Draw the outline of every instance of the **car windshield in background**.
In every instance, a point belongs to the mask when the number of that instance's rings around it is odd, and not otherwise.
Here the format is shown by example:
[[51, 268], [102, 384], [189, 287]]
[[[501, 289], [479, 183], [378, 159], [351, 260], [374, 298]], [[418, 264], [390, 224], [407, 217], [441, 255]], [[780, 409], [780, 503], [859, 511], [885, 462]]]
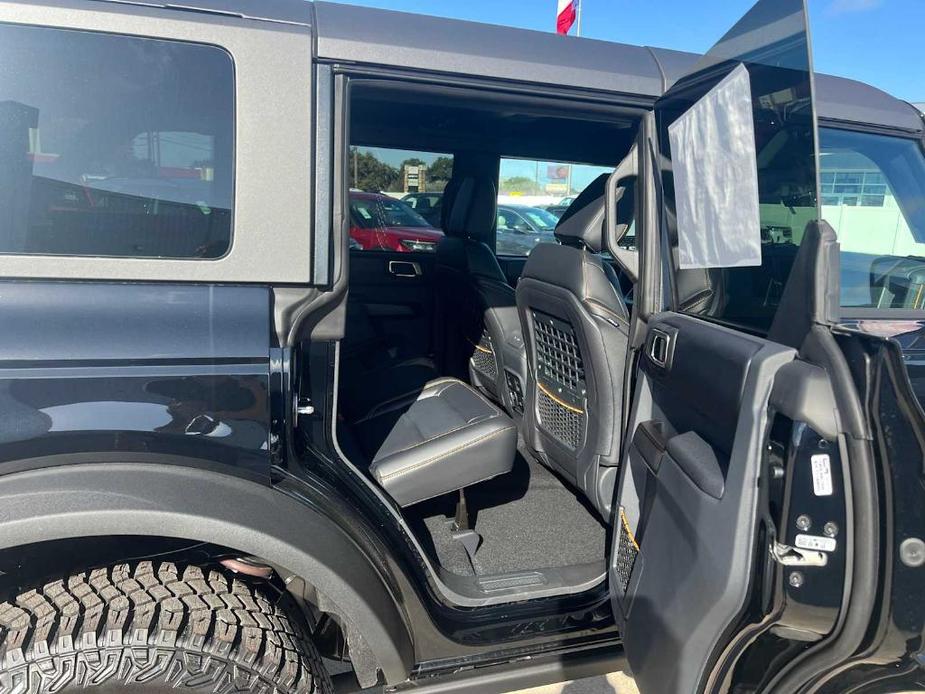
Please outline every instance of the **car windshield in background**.
[[553, 231], [558, 221], [557, 217], [544, 209], [528, 207], [520, 210], [522, 214], [528, 218], [537, 228], [543, 231]]
[[353, 197], [350, 204], [357, 225], [363, 228], [388, 227], [430, 227], [429, 222], [403, 202], [383, 196], [377, 196], [366, 198]]
[[837, 232], [841, 253], [841, 303], [847, 315], [851, 309], [925, 310], [925, 156], [919, 141], [887, 136], [822, 128], [820, 132], [822, 216]]

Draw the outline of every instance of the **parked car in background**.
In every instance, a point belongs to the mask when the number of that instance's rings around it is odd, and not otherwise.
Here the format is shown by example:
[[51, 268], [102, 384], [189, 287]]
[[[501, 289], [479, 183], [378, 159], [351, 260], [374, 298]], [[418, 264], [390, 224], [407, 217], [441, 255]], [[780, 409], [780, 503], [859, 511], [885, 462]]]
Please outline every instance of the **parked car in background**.
[[568, 205], [557, 204], [553, 205], [548, 205], [542, 208], [543, 209], [558, 218], [562, 216], [568, 208]]
[[409, 193], [400, 199], [406, 204], [427, 220], [430, 225], [436, 228], [440, 228], [441, 224], [441, 216], [443, 192], [422, 192], [420, 193]]
[[559, 218], [545, 209], [523, 205], [498, 205], [497, 224], [496, 251], [498, 255], [528, 255], [535, 245], [541, 242], [554, 242], [553, 233]]
[[406, 203], [383, 194], [351, 191], [349, 209], [351, 226], [350, 231], [351, 242], [355, 242], [363, 250], [383, 250], [403, 252], [422, 251], [433, 251], [443, 234]]
[[563, 198], [559, 201], [558, 205], [568, 207], [575, 200], [577, 196], [568, 196]]

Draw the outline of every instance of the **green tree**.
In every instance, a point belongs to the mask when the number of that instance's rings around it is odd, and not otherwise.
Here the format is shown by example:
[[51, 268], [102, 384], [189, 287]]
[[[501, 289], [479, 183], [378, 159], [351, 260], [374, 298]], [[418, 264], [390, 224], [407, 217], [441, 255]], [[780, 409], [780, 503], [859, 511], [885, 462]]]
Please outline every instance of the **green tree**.
[[436, 159], [429, 167], [427, 173], [427, 189], [430, 191], [438, 191], [443, 190], [452, 176], [453, 165], [453, 161], [452, 157], [442, 156]]
[[398, 169], [378, 160], [372, 153], [362, 152], [353, 146], [350, 150], [350, 157], [348, 162], [350, 181], [350, 187], [362, 190], [375, 192], [393, 190], [400, 184], [400, 174]]
[[531, 178], [524, 176], [515, 176], [503, 179], [500, 183], [501, 193], [506, 194], [515, 194], [532, 195], [540, 193], [537, 183]]

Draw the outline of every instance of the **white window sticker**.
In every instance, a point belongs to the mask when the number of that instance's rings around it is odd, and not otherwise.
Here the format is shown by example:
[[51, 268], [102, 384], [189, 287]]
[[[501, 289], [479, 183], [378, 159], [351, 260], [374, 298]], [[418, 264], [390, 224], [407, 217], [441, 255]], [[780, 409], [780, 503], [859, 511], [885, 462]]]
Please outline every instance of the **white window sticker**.
[[761, 266], [762, 259], [756, 147], [749, 73], [744, 65], [740, 65], [671, 125], [669, 131], [677, 217], [679, 264], [681, 269], [717, 267]]
[[811, 456], [811, 462], [814, 494], [817, 496], [829, 496], [833, 494], [833, 485], [830, 458], [828, 454], [819, 454]]
[[809, 550], [827, 552], [834, 552], [838, 544], [834, 538], [802, 534], [796, 535], [795, 543], [796, 547]]

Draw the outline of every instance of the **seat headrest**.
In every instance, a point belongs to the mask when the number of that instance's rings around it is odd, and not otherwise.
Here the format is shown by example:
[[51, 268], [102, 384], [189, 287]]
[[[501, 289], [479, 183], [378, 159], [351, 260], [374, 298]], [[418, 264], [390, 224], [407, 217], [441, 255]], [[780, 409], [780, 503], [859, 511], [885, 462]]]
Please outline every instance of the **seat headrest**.
[[589, 184], [571, 204], [560, 219], [554, 232], [557, 240], [564, 245], [581, 247], [595, 253], [602, 251], [605, 213], [604, 197], [609, 174], [601, 174]]
[[442, 226], [445, 234], [458, 237], [482, 237], [492, 230], [496, 224], [497, 204], [497, 192], [494, 182], [489, 179], [479, 178], [472, 176], [453, 177], [444, 190], [442, 209]]

